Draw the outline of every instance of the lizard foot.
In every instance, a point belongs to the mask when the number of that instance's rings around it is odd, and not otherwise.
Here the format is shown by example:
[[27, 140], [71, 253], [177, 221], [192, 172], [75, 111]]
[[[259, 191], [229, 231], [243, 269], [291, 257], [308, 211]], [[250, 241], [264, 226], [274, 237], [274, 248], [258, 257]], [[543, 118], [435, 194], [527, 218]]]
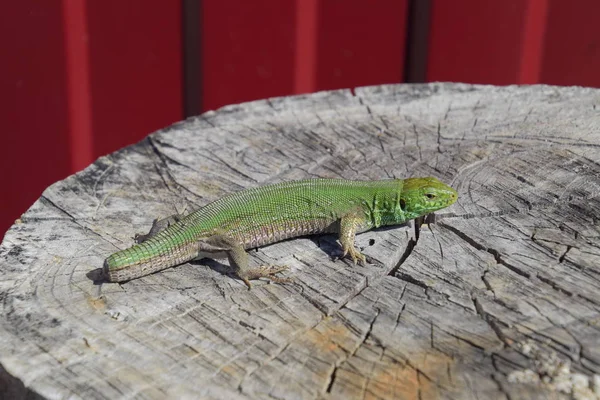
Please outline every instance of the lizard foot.
[[184, 216], [180, 214], [176, 214], [162, 219], [157, 218], [153, 220], [152, 226], [150, 230], [147, 234], [135, 234], [134, 239], [135, 243], [139, 244], [145, 241], [154, 236], [161, 231], [169, 227], [180, 220]]
[[251, 290], [251, 285], [249, 281], [255, 279], [263, 277], [269, 279], [274, 282], [279, 283], [288, 283], [293, 281], [289, 278], [284, 278], [273, 276], [278, 273], [285, 271], [290, 268], [286, 266], [261, 266], [256, 268], [246, 271], [244, 275], [240, 277], [248, 287]]
[[366, 257], [358, 250], [353, 246], [347, 246], [349, 247], [344, 246], [342, 258], [346, 256], [346, 255], [350, 255], [355, 265], [358, 261], [361, 265], [366, 265]]

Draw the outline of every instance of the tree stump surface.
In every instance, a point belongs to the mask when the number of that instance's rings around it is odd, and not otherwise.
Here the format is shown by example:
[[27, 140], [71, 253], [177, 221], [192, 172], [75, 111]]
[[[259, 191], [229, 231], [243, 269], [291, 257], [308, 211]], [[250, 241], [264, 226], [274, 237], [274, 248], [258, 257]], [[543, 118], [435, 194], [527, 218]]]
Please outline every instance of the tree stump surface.
[[[574, 87], [524, 86], [499, 87], [436, 83], [368, 87], [265, 100], [230, 106], [170, 126], [131, 146], [101, 158], [81, 172], [51, 186], [6, 234], [0, 249], [0, 391], [10, 398], [159, 399], [165, 398], [294, 399], [326, 398], [465, 399], [599, 399], [600, 391], [600, 90]], [[371, 262], [364, 267], [334, 258], [339, 251], [334, 234], [293, 239], [251, 251], [251, 264], [288, 264], [291, 285], [255, 281], [251, 291], [228, 273], [227, 262], [207, 260], [189, 263], [122, 284], [93, 282], [88, 276], [113, 252], [130, 246], [135, 233], [147, 232], [154, 218], [190, 211], [233, 191], [279, 181], [316, 177], [371, 179], [433, 175], [459, 190], [459, 202], [437, 213], [436, 221], [420, 228], [401, 226], [357, 235], [357, 245]]]

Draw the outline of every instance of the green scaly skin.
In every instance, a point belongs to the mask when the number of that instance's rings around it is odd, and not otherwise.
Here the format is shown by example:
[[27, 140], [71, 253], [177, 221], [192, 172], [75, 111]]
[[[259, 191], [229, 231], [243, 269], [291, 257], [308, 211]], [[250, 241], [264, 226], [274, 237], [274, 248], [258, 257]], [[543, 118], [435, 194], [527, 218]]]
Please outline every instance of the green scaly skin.
[[136, 236], [138, 244], [113, 254], [105, 260], [103, 272], [109, 282], [122, 282], [150, 274], [192, 260], [206, 257], [215, 258], [227, 257], [236, 274], [250, 288], [249, 280], [265, 277], [278, 281], [285, 281], [272, 276], [287, 267], [261, 267], [249, 269], [246, 250], [294, 237], [323, 233], [338, 233], [344, 256], [348, 255], [355, 261], [365, 262], [365, 257], [354, 246], [355, 234], [386, 225], [396, 225], [433, 212], [453, 204], [459, 196], [455, 190], [433, 177], [370, 181], [355, 181], [336, 179], [315, 179], [286, 182], [250, 189], [227, 195], [183, 217], [176, 216], [160, 221], [155, 221], [149, 234]]

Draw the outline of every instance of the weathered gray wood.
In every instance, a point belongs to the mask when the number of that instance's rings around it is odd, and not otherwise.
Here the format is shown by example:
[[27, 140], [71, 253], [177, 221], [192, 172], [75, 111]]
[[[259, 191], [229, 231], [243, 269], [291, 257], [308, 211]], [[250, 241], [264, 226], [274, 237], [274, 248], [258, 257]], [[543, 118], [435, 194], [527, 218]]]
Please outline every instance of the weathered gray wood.
[[[378, 86], [266, 100], [233, 106], [176, 124], [139, 143], [102, 158], [82, 172], [50, 187], [8, 232], [0, 248], [0, 365], [0, 388], [20, 397], [39, 395], [43, 398], [306, 398], [497, 399], [600, 398], [600, 89], [541, 87], [499, 87], [450, 84]], [[336, 259], [335, 237], [303, 238], [269, 246], [252, 253], [254, 263], [289, 264], [295, 284], [277, 285], [259, 281], [251, 292], [239, 281], [226, 275], [226, 266], [214, 261], [187, 264], [123, 284], [104, 284], [100, 289], [85, 275], [97, 268], [112, 251], [129, 246], [135, 233], [147, 231], [153, 218], [200, 206], [228, 192], [265, 183], [316, 176], [370, 179], [433, 175], [459, 189], [459, 203], [439, 213], [436, 223], [421, 228], [417, 237], [409, 226], [361, 234], [356, 241], [372, 263], [364, 267]]]

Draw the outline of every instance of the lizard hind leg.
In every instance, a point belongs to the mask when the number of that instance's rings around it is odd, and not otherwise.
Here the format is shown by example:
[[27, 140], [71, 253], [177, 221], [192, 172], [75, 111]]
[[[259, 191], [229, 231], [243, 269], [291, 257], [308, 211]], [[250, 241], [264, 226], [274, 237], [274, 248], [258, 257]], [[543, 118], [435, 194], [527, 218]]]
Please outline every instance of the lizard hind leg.
[[219, 234], [211, 237], [204, 241], [215, 249], [219, 249], [225, 252], [229, 261], [230, 265], [233, 269], [235, 274], [244, 282], [250, 290], [251, 286], [250, 280], [262, 278], [267, 278], [278, 283], [285, 283], [291, 280], [274, 276], [275, 274], [290, 269], [286, 266], [262, 266], [254, 268], [249, 268], [249, 259], [248, 254], [242, 245], [232, 238], [228, 236]]
[[147, 234], [135, 234], [134, 239], [135, 243], [142, 243], [175, 223], [180, 221], [184, 216], [180, 214], [174, 214], [174, 215], [161, 219], [157, 218], [153, 220], [152, 226], [150, 230]]

